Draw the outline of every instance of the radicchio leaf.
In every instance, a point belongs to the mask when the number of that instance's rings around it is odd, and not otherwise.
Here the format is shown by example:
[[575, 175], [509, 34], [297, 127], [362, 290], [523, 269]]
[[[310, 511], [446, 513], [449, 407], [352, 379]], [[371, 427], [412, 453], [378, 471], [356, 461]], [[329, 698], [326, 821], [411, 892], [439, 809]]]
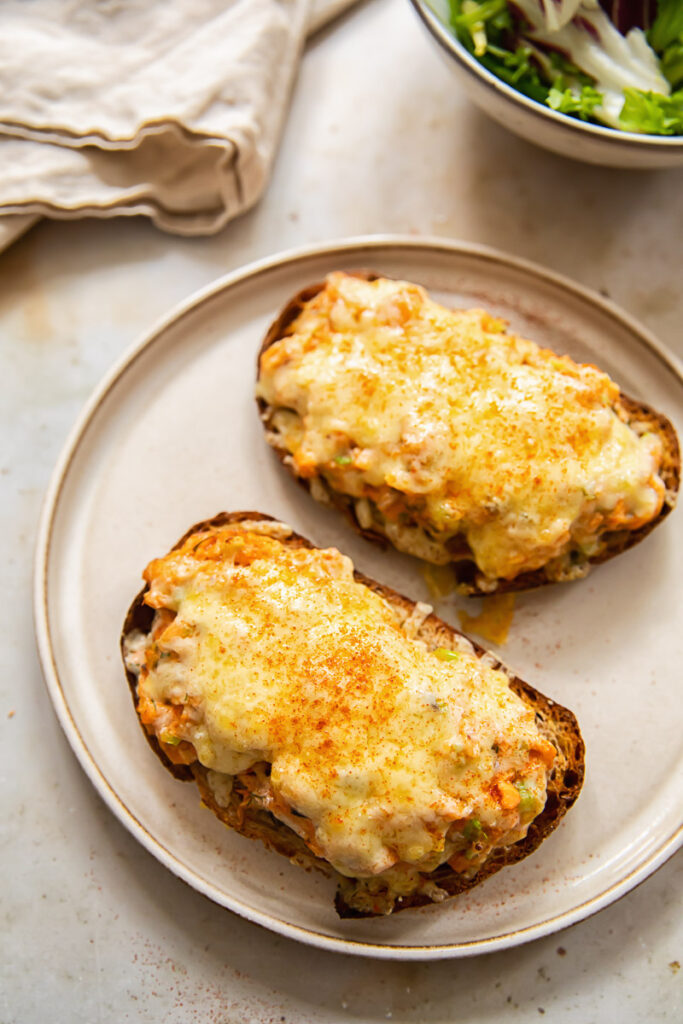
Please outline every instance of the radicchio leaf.
[[647, 30], [655, 19], [657, 12], [657, 0], [600, 0], [601, 5], [617, 28], [623, 34], [635, 27]]

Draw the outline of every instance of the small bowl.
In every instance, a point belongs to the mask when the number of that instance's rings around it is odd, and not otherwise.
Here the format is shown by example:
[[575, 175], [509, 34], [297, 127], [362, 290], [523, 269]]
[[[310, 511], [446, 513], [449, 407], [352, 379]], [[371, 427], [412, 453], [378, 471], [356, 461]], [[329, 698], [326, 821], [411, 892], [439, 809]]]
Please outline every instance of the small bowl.
[[423, 0], [410, 0], [421, 21], [446, 55], [457, 78], [471, 100], [487, 114], [506, 128], [531, 142], [562, 155], [595, 164], [618, 168], [668, 168], [683, 165], [683, 136], [662, 136], [633, 133], [594, 124], [560, 113], [533, 100], [502, 81], [478, 62], [439, 19]]

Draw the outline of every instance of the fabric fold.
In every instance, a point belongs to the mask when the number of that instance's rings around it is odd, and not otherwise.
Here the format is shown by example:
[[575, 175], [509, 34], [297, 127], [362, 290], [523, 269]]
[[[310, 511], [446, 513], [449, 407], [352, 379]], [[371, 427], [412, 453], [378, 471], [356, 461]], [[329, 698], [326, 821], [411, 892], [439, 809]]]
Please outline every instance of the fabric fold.
[[31, 0], [6, 0], [0, 7], [0, 150], [3, 154], [0, 184], [0, 250], [39, 214], [51, 217], [147, 215], [160, 229], [186, 235], [213, 233], [257, 202], [268, 181], [305, 36], [352, 4], [353, 0], [176, 0], [153, 6], [146, 0]]

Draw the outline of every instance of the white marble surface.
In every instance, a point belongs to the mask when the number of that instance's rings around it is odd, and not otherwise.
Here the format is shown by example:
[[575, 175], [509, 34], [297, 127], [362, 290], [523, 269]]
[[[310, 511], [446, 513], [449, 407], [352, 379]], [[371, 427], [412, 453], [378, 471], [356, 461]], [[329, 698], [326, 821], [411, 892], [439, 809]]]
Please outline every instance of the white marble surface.
[[103, 806], [67, 746], [46, 695], [33, 645], [30, 574], [33, 543], [43, 490], [69, 427], [86, 397], [110, 363], [172, 305], [228, 269], [289, 246], [351, 234], [394, 231], [441, 235], [491, 244], [545, 264], [610, 295], [683, 357], [681, 275], [682, 173], [616, 172], [576, 164], [534, 149], [483, 118], [460, 94], [405, 0], [369, 0], [308, 45], [270, 190], [259, 207], [213, 239], [188, 241], [161, 235], [141, 220], [42, 224], [0, 257], [0, 376], [2, 420], [0, 538], [5, 613], [0, 624], [0, 699], [3, 881], [0, 950], [0, 1021], [5, 1022], [259, 1022], [470, 1022], [550, 1020], [575, 1024], [680, 1020], [683, 1013], [683, 916], [681, 910], [683, 859], [679, 856], [619, 903], [567, 931], [514, 950], [473, 960], [401, 965], [334, 956], [281, 939], [216, 907], [170, 875], [131, 838]]

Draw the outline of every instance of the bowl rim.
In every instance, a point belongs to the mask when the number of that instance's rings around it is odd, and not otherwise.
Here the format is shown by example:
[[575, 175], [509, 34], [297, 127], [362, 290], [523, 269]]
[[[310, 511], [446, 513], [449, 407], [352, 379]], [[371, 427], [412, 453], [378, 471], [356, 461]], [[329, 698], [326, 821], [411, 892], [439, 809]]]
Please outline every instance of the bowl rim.
[[464, 69], [479, 79], [492, 90], [499, 93], [506, 99], [520, 104], [531, 114], [540, 119], [549, 120], [557, 125], [580, 134], [584, 133], [609, 142], [628, 146], [634, 149], [651, 148], [675, 149], [683, 148], [683, 136], [669, 136], [632, 132], [595, 124], [572, 117], [539, 103], [506, 83], [478, 62], [441, 21], [426, 0], [409, 0], [420, 19], [441, 47], [459, 62]]

